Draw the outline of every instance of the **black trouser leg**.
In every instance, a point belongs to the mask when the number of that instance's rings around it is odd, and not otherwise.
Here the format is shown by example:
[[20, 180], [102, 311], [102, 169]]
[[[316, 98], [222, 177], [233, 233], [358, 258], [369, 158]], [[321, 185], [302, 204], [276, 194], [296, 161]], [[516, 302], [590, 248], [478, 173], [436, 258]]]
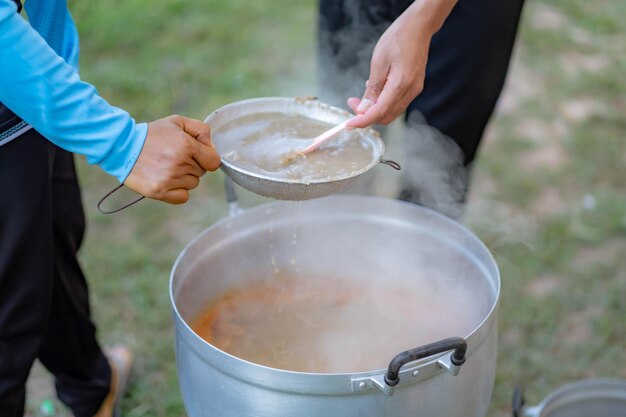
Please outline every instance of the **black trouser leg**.
[[96, 339], [96, 329], [91, 319], [87, 284], [77, 259], [77, 253], [82, 240], [85, 224], [80, 192], [75, 171], [73, 154], [57, 148], [52, 176], [53, 242], [53, 272], [54, 282], [50, 319], [46, 335], [39, 353], [39, 360], [55, 375], [55, 384], [59, 398], [73, 410], [75, 417], [93, 417], [109, 390], [111, 375], [109, 365]]
[[32, 130], [0, 148], [0, 189], [7, 198], [0, 202], [0, 381], [0, 416], [21, 416], [24, 402], [24, 384], [33, 361], [37, 356], [54, 375], [59, 398], [79, 417], [92, 417], [109, 391], [111, 373], [109, 366], [95, 338], [95, 328], [90, 319], [87, 286], [76, 257], [84, 232], [84, 217], [71, 154], [56, 147]]
[[25, 394], [25, 383], [33, 362], [37, 355], [46, 331], [52, 296], [52, 221], [50, 176], [52, 167], [53, 149], [51, 143], [34, 136], [31, 131], [0, 148], [0, 368], [0, 415], [4, 417], [20, 417], [23, 413]]

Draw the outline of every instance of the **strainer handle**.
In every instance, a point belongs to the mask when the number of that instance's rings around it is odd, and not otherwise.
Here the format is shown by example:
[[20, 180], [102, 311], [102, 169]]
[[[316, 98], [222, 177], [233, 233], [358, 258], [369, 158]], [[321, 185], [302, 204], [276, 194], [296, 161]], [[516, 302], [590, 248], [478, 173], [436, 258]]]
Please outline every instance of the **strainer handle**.
[[104, 209], [102, 206], [105, 200], [124, 186], [123, 182], [107, 193], [98, 201], [97, 206], [98, 211], [102, 214], [113, 214], [123, 210], [131, 206], [145, 198], [146, 197], [142, 195], [135, 199], [125, 204], [120, 207], [110, 210]]
[[392, 160], [388, 160], [384, 159], [381, 158], [379, 162], [382, 164], [389, 166], [398, 171], [402, 169], [400, 164], [399, 163]]

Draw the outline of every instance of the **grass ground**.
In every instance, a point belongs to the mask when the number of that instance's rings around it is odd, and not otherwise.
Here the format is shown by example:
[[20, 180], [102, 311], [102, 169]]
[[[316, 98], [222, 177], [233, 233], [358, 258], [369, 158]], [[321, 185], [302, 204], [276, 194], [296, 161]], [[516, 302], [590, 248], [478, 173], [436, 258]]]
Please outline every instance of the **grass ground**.
[[[519, 382], [526, 386], [528, 400], [533, 405], [554, 388], [572, 380], [595, 376], [626, 378], [626, 86], [626, 36], [621, 19], [626, 13], [626, 3], [620, 0], [588, 2], [581, 0], [528, 0], [516, 54], [504, 94], [488, 132], [475, 171], [466, 221], [494, 253], [502, 272], [503, 289], [499, 314], [500, 350], [496, 384], [489, 416], [508, 416], [511, 389]], [[175, 0], [111, 0], [107, 2], [70, 2], [82, 36], [82, 74], [110, 101], [130, 111], [138, 120], [151, 120], [174, 112], [201, 119], [218, 106], [250, 96], [310, 94], [313, 83], [315, 1]], [[147, 201], [116, 216], [102, 216], [95, 211], [97, 198], [115, 184], [112, 179], [81, 162], [80, 171], [89, 226], [81, 257], [92, 288], [92, 304], [104, 345], [124, 341], [138, 353], [133, 382], [123, 408], [126, 416], [184, 416], [175, 371], [171, 317], [167, 289], [169, 271], [177, 254], [193, 236], [226, 214], [220, 174], [206, 176], [188, 204], [177, 208]], [[31, 378], [28, 407], [33, 416], [43, 398], [52, 396], [47, 375], [37, 368]], [[57, 416], [69, 415], [57, 402]]]

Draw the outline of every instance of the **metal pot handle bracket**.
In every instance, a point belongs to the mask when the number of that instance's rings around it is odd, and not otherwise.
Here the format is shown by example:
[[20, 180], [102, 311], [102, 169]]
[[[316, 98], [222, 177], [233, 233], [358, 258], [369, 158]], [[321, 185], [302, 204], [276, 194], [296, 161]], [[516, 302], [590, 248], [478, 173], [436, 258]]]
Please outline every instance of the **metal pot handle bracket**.
[[[458, 337], [452, 337], [406, 351], [395, 356], [391, 361], [385, 374], [352, 378], [352, 391], [364, 391], [374, 389], [379, 389], [389, 396], [393, 395], [395, 387], [401, 384], [415, 382], [431, 377], [443, 369], [455, 376], [459, 373], [461, 367], [466, 361], [467, 343], [465, 339]], [[446, 352], [450, 352], [431, 361], [414, 365], [401, 370], [402, 367], [412, 362]]]
[[238, 202], [238, 198], [235, 191], [234, 182], [228, 175], [224, 175], [224, 186], [229, 213], [229, 217], [233, 217], [245, 211], [239, 206]]

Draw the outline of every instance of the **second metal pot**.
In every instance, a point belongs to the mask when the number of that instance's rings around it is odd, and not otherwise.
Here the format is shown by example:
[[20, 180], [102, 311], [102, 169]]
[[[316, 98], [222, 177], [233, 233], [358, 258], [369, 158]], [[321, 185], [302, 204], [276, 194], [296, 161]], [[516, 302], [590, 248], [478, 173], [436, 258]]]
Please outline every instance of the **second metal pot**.
[[515, 391], [513, 401], [513, 417], [622, 417], [626, 416], [626, 380], [599, 378], [576, 381], [561, 387], [550, 393], [538, 406], [525, 406], [520, 388]]

